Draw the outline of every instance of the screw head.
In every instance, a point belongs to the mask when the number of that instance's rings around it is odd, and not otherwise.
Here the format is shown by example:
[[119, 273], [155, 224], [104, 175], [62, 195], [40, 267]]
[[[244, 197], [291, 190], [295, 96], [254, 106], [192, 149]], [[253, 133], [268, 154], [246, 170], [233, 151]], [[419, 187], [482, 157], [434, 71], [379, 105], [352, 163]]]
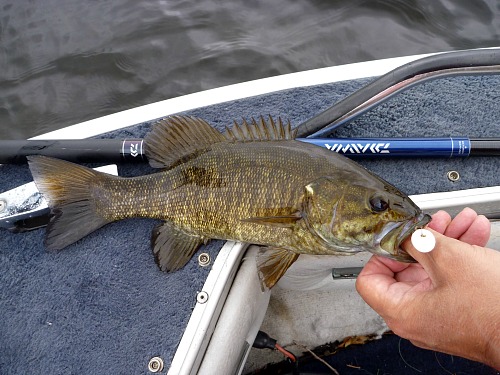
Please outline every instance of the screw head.
[[158, 357], [154, 357], [152, 358], [151, 358], [148, 364], [148, 370], [153, 373], [157, 373], [162, 371], [163, 369], [164, 364], [162, 358]]
[[447, 172], [447, 176], [450, 181], [455, 182], [459, 180], [460, 179], [460, 175], [458, 171], [452, 171], [454, 170]]
[[207, 253], [201, 253], [198, 257], [198, 261], [200, 266], [203, 267], [207, 266], [210, 264], [211, 258], [210, 260], [210, 255]]
[[198, 293], [196, 298], [198, 303], [203, 304], [207, 302], [209, 297], [208, 293], [204, 291], [202, 291]]

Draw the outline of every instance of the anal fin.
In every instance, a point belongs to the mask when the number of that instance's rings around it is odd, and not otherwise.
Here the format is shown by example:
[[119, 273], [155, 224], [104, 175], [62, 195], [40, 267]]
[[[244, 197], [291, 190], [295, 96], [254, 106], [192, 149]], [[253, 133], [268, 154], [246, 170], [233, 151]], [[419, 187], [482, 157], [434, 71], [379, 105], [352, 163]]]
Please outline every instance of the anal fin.
[[162, 271], [171, 272], [175, 271], [183, 267], [191, 258], [202, 243], [207, 243], [206, 239], [200, 236], [190, 234], [168, 222], [156, 226], [152, 233], [151, 243], [156, 262]]
[[261, 288], [263, 291], [271, 288], [275, 285], [288, 269], [297, 259], [299, 255], [291, 251], [285, 249], [268, 247], [269, 248], [262, 248], [257, 256], [257, 267], [261, 284]]

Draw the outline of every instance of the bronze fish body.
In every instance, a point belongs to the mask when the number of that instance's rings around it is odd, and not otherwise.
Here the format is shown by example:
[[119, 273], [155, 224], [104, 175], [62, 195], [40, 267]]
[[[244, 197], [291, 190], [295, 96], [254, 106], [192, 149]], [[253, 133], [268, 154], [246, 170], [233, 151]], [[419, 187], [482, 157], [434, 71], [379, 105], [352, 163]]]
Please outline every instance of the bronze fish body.
[[52, 217], [47, 229], [46, 246], [51, 249], [61, 249], [109, 222], [132, 217], [158, 218], [165, 222], [153, 230], [152, 245], [156, 260], [162, 270], [173, 271], [183, 267], [201, 244], [211, 239], [224, 239], [263, 245], [268, 248], [259, 255], [258, 266], [263, 286], [271, 288], [300, 254], [341, 254], [368, 251], [404, 261], [413, 261], [399, 246], [415, 227], [425, 225], [430, 219], [405, 194], [351, 160], [328, 150], [295, 140], [291, 127], [270, 119], [236, 125], [222, 134], [201, 119], [177, 116], [159, 121], [145, 139], [150, 165], [164, 170], [153, 174], [130, 178], [111, 176], [65, 161], [39, 156], [29, 157], [30, 168], [38, 188], [47, 199], [52, 210]]

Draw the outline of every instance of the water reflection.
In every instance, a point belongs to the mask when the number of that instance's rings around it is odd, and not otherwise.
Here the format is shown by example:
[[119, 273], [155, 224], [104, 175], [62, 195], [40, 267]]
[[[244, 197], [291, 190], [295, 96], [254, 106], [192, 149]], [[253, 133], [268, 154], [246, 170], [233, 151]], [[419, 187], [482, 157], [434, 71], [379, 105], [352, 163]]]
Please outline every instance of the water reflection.
[[23, 0], [0, 1], [0, 91], [0, 138], [24, 138], [129, 108], [185, 94], [233, 83], [286, 73], [372, 59], [455, 49], [497, 45], [500, 12], [496, 1], [453, 1], [445, 0], [429, 2], [387, 0], [383, 1], [313, 0], [306, 2], [284, 0], [270, 1], [147, 1], [143, 0], [86, 2], [47, 0], [42, 3]]

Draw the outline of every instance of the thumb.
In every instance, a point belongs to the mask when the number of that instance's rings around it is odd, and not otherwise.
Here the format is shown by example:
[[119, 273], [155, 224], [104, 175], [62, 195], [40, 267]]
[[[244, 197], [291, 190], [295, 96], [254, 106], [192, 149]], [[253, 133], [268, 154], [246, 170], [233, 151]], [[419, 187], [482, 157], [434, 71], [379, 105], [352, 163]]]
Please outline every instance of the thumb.
[[429, 228], [425, 228], [434, 235], [436, 242], [434, 249], [432, 251], [425, 253], [418, 251], [412, 243], [410, 238], [404, 241], [401, 247], [419, 263], [428, 274], [434, 285], [445, 280], [448, 276], [448, 268], [464, 255], [465, 248], [472, 246], [457, 240], [446, 236]]

